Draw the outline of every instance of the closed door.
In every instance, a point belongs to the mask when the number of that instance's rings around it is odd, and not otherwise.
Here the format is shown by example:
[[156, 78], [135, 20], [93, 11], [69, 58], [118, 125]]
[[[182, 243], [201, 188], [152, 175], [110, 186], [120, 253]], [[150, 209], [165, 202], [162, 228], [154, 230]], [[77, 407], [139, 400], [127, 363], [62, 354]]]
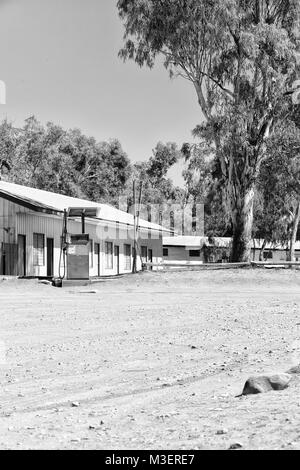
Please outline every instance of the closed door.
[[54, 242], [53, 238], [47, 238], [47, 277], [52, 277], [54, 273], [53, 272], [53, 267], [54, 263], [53, 259], [54, 253]]
[[2, 270], [4, 275], [14, 276], [18, 276], [18, 260], [19, 262], [18, 255], [18, 244], [2, 243]]
[[100, 274], [100, 244], [98, 243], [94, 243], [94, 250], [96, 266], [96, 274], [99, 278]]
[[119, 246], [115, 245], [114, 248], [114, 254], [116, 270], [117, 274], [121, 273], [120, 272], [120, 267]]
[[21, 277], [25, 277], [26, 275], [26, 236], [24, 235], [18, 235], [18, 276]]

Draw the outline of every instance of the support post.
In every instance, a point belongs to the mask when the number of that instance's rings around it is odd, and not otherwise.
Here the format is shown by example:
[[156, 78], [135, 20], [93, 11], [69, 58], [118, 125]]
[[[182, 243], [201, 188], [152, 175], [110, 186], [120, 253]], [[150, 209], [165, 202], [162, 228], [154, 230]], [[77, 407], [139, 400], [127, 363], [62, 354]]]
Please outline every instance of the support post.
[[64, 242], [66, 243], [67, 227], [67, 219], [68, 221], [67, 216], [68, 218], [67, 212], [68, 211], [64, 210], [64, 225], [63, 232]]
[[82, 234], [85, 234], [85, 211], [82, 211], [81, 217], [82, 229]]

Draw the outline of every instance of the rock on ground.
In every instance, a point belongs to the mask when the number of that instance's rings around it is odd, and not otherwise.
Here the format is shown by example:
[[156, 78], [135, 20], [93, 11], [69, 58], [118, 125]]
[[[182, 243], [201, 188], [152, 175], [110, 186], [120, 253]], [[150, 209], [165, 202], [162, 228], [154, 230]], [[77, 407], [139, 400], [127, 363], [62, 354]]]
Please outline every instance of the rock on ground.
[[286, 373], [279, 373], [279, 374], [251, 377], [246, 381], [242, 394], [243, 395], [263, 393], [273, 390], [282, 390], [288, 387], [289, 383], [291, 379], [291, 375]]
[[294, 366], [287, 371], [287, 374], [293, 374], [297, 375], [299, 374], [300, 376], [300, 364], [299, 364], [295, 366]]

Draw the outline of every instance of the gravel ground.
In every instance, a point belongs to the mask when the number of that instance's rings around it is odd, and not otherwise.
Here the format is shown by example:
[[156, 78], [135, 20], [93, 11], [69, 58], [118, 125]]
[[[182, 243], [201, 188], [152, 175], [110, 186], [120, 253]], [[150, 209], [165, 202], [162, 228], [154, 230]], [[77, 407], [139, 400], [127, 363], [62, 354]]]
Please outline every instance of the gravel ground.
[[300, 379], [295, 378], [288, 389], [264, 394], [236, 397], [242, 390], [245, 381], [250, 375], [273, 372], [283, 372], [300, 362], [300, 270], [244, 270], [156, 273], [145, 273], [101, 282], [89, 287], [67, 287], [60, 289], [30, 281], [0, 281], [0, 449], [226, 449], [238, 441], [246, 449], [300, 449]]

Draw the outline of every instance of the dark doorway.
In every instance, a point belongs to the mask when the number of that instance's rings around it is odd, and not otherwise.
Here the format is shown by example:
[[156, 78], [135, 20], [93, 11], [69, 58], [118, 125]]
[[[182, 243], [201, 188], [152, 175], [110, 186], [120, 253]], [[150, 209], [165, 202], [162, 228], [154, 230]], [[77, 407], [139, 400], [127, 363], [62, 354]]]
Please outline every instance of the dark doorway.
[[[148, 251], [148, 262], [151, 263], [153, 262], [153, 251], [154, 250], [150, 249]], [[151, 265], [150, 268], [151, 272], [153, 269], [153, 268]]]
[[18, 235], [18, 276], [21, 277], [25, 277], [26, 275], [26, 236], [24, 235]]
[[96, 270], [97, 274], [96, 274], [99, 278], [100, 274], [100, 244], [98, 243], [94, 243], [94, 251], [96, 262]]
[[119, 247], [120, 246], [116, 245], [114, 247], [114, 255], [115, 259], [116, 273], [119, 274], [120, 274], [120, 258], [119, 254], [120, 252]]
[[53, 270], [54, 272], [54, 242], [53, 238], [47, 238], [47, 277], [52, 277], [54, 273]]

